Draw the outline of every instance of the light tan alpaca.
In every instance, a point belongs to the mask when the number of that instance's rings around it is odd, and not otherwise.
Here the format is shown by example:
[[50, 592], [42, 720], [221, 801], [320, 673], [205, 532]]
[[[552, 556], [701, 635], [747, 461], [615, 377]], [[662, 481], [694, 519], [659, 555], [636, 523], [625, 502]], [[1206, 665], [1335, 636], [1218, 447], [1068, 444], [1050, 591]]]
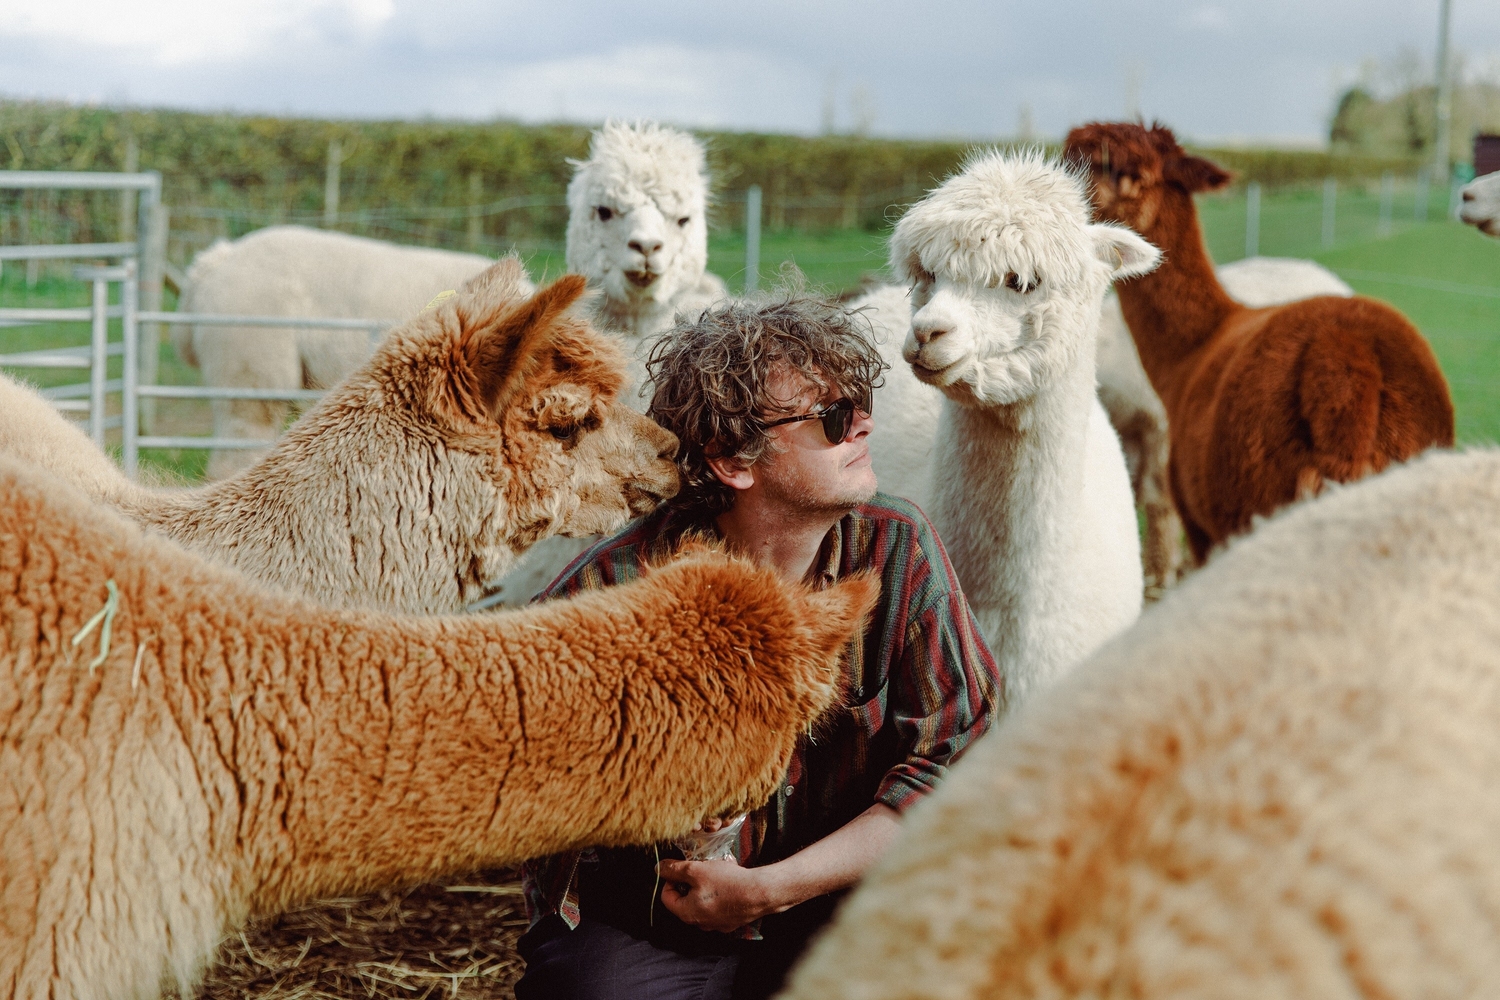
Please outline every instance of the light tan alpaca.
[[[836, 657], [861, 624], [877, 590], [869, 577], [814, 594], [744, 560], [700, 547], [632, 585], [508, 614], [426, 617], [329, 610], [274, 592], [134, 525], [34, 465], [0, 457], [0, 884], [0, 998], [138, 1000], [173, 985], [186, 996], [227, 930], [317, 897], [360, 892], [594, 844], [646, 843], [682, 834], [704, 818], [758, 807], [776, 787], [796, 738], [833, 699]], [[119, 595], [116, 612], [87, 628], [108, 593]]]
[[584, 279], [571, 275], [528, 297], [525, 273], [518, 261], [506, 258], [490, 268], [456, 295], [391, 333], [376, 354], [290, 429], [259, 464], [229, 480], [194, 490], [152, 491], [131, 485], [93, 444], [22, 385], [0, 381], [0, 449], [40, 463], [189, 547], [284, 588], [334, 606], [435, 613], [461, 610], [530, 545], [552, 534], [585, 535], [612, 530], [676, 492], [675, 437], [617, 400], [626, 375], [619, 340], [601, 335], [567, 309], [584, 292]]
[[907, 819], [902, 835], [809, 956], [782, 1000], [1006, 1000], [1010, 998], [1312, 998], [1342, 1000], [1500, 997], [1500, 786], [1500, 451], [1436, 453], [1286, 509], [1209, 560], [1122, 635], [976, 745], [937, 792]]

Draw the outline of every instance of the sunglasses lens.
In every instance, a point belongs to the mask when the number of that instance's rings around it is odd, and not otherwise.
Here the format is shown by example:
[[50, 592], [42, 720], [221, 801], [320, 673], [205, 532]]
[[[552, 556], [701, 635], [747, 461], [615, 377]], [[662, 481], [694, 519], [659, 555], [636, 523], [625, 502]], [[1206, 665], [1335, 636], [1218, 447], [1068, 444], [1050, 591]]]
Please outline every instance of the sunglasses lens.
[[840, 400], [831, 406], [824, 414], [821, 421], [825, 436], [830, 444], [837, 444], [843, 441], [853, 423], [853, 415], [856, 404], [847, 398]]

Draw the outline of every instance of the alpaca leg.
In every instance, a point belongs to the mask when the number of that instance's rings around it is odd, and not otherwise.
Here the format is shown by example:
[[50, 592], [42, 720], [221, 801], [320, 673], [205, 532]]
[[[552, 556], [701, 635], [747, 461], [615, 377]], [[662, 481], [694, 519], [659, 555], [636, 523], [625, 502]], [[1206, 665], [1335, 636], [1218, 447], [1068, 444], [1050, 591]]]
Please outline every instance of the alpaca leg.
[[[240, 328], [200, 328], [193, 341], [205, 386], [295, 389], [302, 386], [302, 367], [298, 358], [294, 334], [291, 330]], [[289, 408], [286, 402], [253, 400], [215, 400], [212, 405], [215, 437], [273, 441], [283, 427]], [[260, 449], [222, 449], [211, 452], [206, 475], [211, 479], [224, 479], [257, 462], [266, 452]]]

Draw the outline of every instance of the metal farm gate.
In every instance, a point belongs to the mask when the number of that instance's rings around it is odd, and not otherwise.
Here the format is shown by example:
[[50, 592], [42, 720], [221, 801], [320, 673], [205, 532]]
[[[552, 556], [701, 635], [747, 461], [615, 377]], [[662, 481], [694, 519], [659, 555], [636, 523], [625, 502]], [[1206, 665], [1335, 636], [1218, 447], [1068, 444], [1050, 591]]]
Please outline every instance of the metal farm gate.
[[[88, 370], [88, 381], [43, 389], [41, 394], [63, 413], [87, 413], [87, 428], [95, 443], [103, 448], [106, 430], [117, 427], [121, 430], [122, 464], [128, 477], [137, 478], [141, 448], [266, 448], [265, 440], [226, 439], [207, 436], [161, 436], [140, 434], [141, 414], [155, 399], [174, 398], [310, 401], [321, 397], [325, 390], [178, 386], [156, 385], [157, 324], [221, 325], [367, 331], [373, 346], [390, 322], [377, 320], [192, 314], [162, 311], [160, 307], [165, 261], [167, 215], [161, 204], [161, 178], [158, 172], [128, 173], [29, 171], [0, 171], [0, 190], [105, 190], [135, 195], [139, 237], [134, 242], [41, 244], [0, 246], [0, 262], [27, 260], [107, 260], [111, 264], [74, 267], [74, 278], [92, 283], [92, 303], [87, 307], [0, 308], [0, 329], [48, 323], [89, 323], [91, 332], [89, 345], [0, 354], [0, 368]], [[106, 417], [106, 396], [120, 394], [120, 415]], [[108, 359], [122, 356], [121, 378], [107, 378]], [[118, 343], [109, 342], [109, 324], [118, 318], [122, 336]], [[109, 285], [120, 284], [119, 305], [109, 305]]]

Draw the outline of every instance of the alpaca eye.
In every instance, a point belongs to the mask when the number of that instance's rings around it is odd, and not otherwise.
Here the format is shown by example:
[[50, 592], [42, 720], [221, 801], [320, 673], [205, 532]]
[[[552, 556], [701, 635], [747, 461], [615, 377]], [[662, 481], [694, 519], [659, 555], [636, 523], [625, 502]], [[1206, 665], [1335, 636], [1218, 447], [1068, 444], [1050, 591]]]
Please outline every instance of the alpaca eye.
[[686, 227], [689, 223], [691, 221], [689, 216], [683, 216], [677, 220], [679, 227]]
[[1018, 274], [1014, 272], [1007, 272], [1004, 279], [1004, 284], [1008, 289], [1022, 294], [1026, 290]]
[[579, 425], [574, 424], [563, 426], [556, 426], [548, 429], [550, 434], [555, 438], [565, 443], [573, 441], [578, 435], [580, 431]]
[[597, 206], [596, 210], [599, 220], [605, 222], [610, 221], [614, 214], [612, 210], [605, 206]]

